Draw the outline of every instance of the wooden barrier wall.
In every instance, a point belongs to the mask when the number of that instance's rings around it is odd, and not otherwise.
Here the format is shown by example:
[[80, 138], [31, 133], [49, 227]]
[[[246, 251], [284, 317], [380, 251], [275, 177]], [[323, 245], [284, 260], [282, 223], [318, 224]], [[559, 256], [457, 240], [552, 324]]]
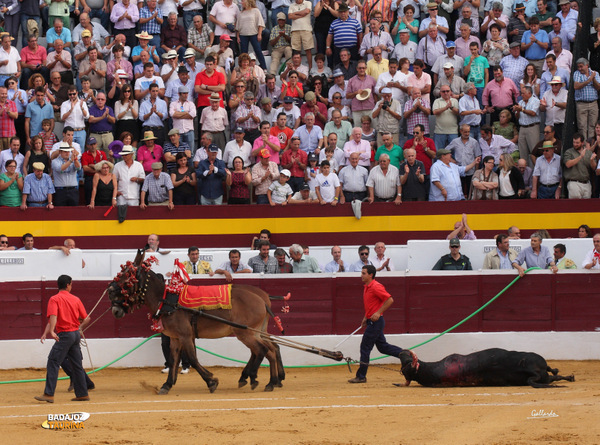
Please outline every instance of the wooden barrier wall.
[[[527, 275], [487, 308], [458, 328], [454, 332], [550, 331], [593, 331], [600, 326], [600, 308], [597, 290], [600, 285], [600, 274], [584, 272], [554, 275], [544, 271]], [[503, 289], [515, 277], [503, 275], [485, 275], [474, 272], [462, 275], [444, 275], [381, 277], [380, 280], [394, 297], [394, 305], [385, 314], [387, 333], [434, 333], [443, 331], [472, 313]], [[236, 283], [257, 285], [273, 295], [292, 293], [289, 313], [280, 313], [282, 302], [273, 301], [273, 311], [282, 318], [287, 335], [344, 335], [356, 329], [362, 320], [362, 284], [357, 277], [329, 277], [300, 279], [291, 277], [278, 279], [236, 279]], [[57, 292], [55, 282], [0, 282], [0, 340], [39, 338], [46, 324], [45, 313], [48, 299]], [[147, 307], [142, 307], [133, 314], [116, 321], [109, 311], [85, 333], [88, 338], [119, 338], [148, 336], [152, 334]], [[88, 310], [92, 308], [109, 283], [105, 281], [74, 282], [73, 293], [79, 296]], [[106, 296], [91, 317], [96, 318], [110, 307]], [[272, 322], [269, 332], [277, 332]]]

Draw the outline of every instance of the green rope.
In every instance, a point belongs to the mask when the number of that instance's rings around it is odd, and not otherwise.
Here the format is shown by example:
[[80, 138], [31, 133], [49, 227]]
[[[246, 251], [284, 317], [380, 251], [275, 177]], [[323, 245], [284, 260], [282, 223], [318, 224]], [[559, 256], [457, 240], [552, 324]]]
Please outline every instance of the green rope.
[[[486, 308], [516, 283], [521, 277], [517, 276], [495, 296], [482, 306], [471, 314], [453, 326], [438, 334], [428, 339], [409, 348], [410, 349], [415, 349], [433, 341], [450, 332], [466, 322]], [[143, 340], [140, 344], [139, 344], [127, 352], [116, 359], [101, 367], [86, 373], [89, 375], [100, 371], [119, 361], [136, 350], [143, 345], [160, 334], [155, 334]], [[348, 364], [344, 362], [338, 363], [318, 365], [300, 365], [284, 366], [284, 368], [294, 369], [295, 368], [319, 368], [341, 366], [345, 366]], [[196, 349], [219, 358], [242, 364], [247, 364], [244, 361], [221, 355], [197, 346]], [[26, 380], [0, 381], [0, 384], [24, 383], [39, 382], [44, 382], [46, 379], [28, 379]], [[390, 357], [384, 354], [383, 356], [372, 358], [371, 361], [379, 360]], [[539, 270], [539, 267], [532, 267], [525, 270], [525, 275], [532, 270]], [[268, 367], [270, 364], [261, 364], [260, 367]], [[61, 377], [57, 380], [64, 380], [70, 377]]]

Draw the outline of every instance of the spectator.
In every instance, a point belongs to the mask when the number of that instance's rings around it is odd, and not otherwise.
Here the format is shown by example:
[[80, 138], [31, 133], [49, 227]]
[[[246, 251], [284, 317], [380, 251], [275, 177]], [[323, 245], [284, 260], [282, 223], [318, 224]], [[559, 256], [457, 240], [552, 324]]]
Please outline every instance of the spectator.
[[538, 198], [541, 199], [560, 199], [560, 195], [562, 187], [562, 182], [561, 157], [555, 153], [553, 148], [548, 146], [543, 148], [543, 156], [539, 158], [535, 165], [532, 176], [533, 184], [531, 195], [532, 199]]
[[294, 135], [300, 138], [300, 148], [308, 154], [312, 153], [319, 154], [324, 144], [323, 139], [323, 133], [320, 127], [314, 125], [315, 121], [315, 116], [311, 111], [305, 115], [304, 120], [305, 124], [295, 130]]
[[259, 240], [258, 246], [259, 254], [256, 256], [249, 259], [248, 266], [252, 269], [252, 273], [274, 274], [278, 273], [278, 264], [277, 260], [269, 255], [270, 245], [269, 241]]
[[594, 247], [591, 251], [587, 252], [582, 264], [583, 268], [588, 269], [600, 269], [600, 234], [593, 235], [593, 243]]
[[[107, 30], [110, 22], [110, 16], [106, 13], [104, 9], [109, 10], [108, 2], [104, 6], [104, 0], [87, 0], [91, 3], [99, 3], [97, 8], [92, 9], [84, 0], [79, 1], [83, 5], [84, 12], [87, 8], [88, 12], [79, 13], [79, 8], [74, 10], [75, 15], [79, 14], [79, 25], [74, 27], [72, 34], [72, 43], [74, 47], [78, 45], [82, 39], [81, 37], [83, 32], [87, 31], [95, 42], [100, 45], [105, 45], [109, 43], [109, 38], [110, 36]], [[93, 22], [90, 19], [96, 17], [101, 17], [101, 23]]]
[[590, 145], [585, 143], [583, 137], [580, 133], [573, 134], [573, 146], [565, 151], [562, 160], [564, 164], [564, 178], [567, 182], [568, 195], [570, 199], [591, 199], [592, 187], [590, 180], [591, 175], [596, 171], [597, 163], [596, 153], [592, 152]]
[[460, 270], [472, 270], [470, 260], [467, 256], [460, 253], [460, 240], [457, 238], [452, 238], [449, 243], [450, 253], [442, 256], [434, 266], [432, 270], [451, 270], [455, 271]]
[[518, 255], [516, 251], [510, 247], [510, 238], [505, 234], [500, 234], [496, 236], [496, 249], [486, 254], [483, 264], [483, 269], [500, 269], [509, 270], [513, 269], [512, 263], [515, 261]]
[[0, 251], [16, 250], [16, 247], [14, 246], [9, 246], [9, 241], [7, 236], [3, 234], [1, 235], [0, 236]]
[[244, 168], [244, 162], [242, 158], [237, 155], [233, 160], [233, 169], [227, 177], [226, 183], [230, 188], [228, 202], [229, 205], [236, 204], [250, 204], [250, 192], [248, 188], [252, 181], [252, 175], [248, 167]]
[[161, 162], [156, 162], [152, 164], [152, 173], [145, 177], [141, 191], [140, 203], [140, 207], [143, 211], [147, 207], [145, 200], [147, 194], [149, 206], [167, 206], [171, 211], [174, 207], [173, 200], [173, 184], [169, 174], [162, 172], [163, 166]]
[[316, 182], [315, 191], [321, 205], [330, 204], [333, 206], [337, 205], [340, 197], [341, 187], [339, 179], [337, 175], [331, 171], [331, 167], [329, 161], [321, 161], [321, 171], [316, 177]]
[[402, 187], [404, 201], [426, 201], [427, 192], [425, 184], [425, 169], [424, 164], [416, 159], [416, 151], [412, 148], [406, 148], [404, 152], [405, 161], [401, 164], [399, 169], [400, 177], [400, 183]]
[[233, 280], [232, 274], [237, 273], [253, 273], [252, 269], [246, 264], [245, 264], [240, 261], [241, 257], [241, 253], [237, 249], [233, 249], [228, 253], [229, 260], [223, 263], [219, 268], [214, 271], [214, 274], [221, 275], [225, 275], [227, 283]]
[[273, 181], [269, 187], [267, 191], [267, 197], [270, 205], [273, 206], [279, 205], [286, 206], [293, 193], [293, 191], [289, 184], [287, 183], [291, 176], [290, 170], [284, 169], [279, 172], [279, 181], [277, 182]]
[[64, 121], [64, 125], [72, 127], [74, 131], [74, 139], [80, 146], [85, 147], [86, 136], [85, 127], [85, 120], [90, 118], [90, 114], [86, 103], [78, 98], [77, 88], [73, 85], [68, 86], [68, 92], [69, 100], [62, 103], [60, 113], [61, 117], [61, 121]]
[[244, 94], [244, 103], [239, 106], [233, 114], [232, 118], [236, 127], [239, 126], [243, 128], [245, 132], [244, 139], [251, 143], [260, 135], [259, 126], [262, 119], [262, 114], [260, 108], [254, 104], [254, 93], [247, 91]]
[[482, 102], [484, 107], [484, 111], [491, 114], [491, 122], [495, 122], [499, 120], [500, 113], [505, 109], [509, 109], [517, 103], [520, 93], [517, 87], [511, 79], [504, 76], [504, 72], [501, 66], [497, 65], [493, 67], [494, 79], [488, 83], [484, 89], [482, 97]]
[[[90, 84], [93, 89], [105, 91], [105, 84], [107, 69], [107, 65], [105, 61], [98, 58], [98, 50], [95, 48], [88, 48], [88, 60], [83, 60], [79, 66], [79, 79], [86, 75], [90, 80]], [[63, 81], [69, 81], [64, 79], [63, 79]], [[70, 69], [69, 65], [68, 69]]]
[[96, 99], [96, 104], [90, 108], [89, 113], [90, 133], [98, 142], [98, 148], [103, 151], [108, 155], [109, 153], [109, 145], [113, 142], [114, 138], [112, 133], [116, 120], [113, 109], [106, 104], [106, 96], [104, 92], [98, 92]]
[[224, 108], [220, 106], [221, 98], [219, 94], [215, 92], [210, 94], [210, 106], [203, 109], [200, 119], [200, 124], [204, 132], [208, 132], [211, 133], [213, 140], [217, 146], [225, 146], [225, 150], [228, 148], [225, 145], [225, 128], [229, 125], [227, 112]]
[[540, 101], [533, 94], [532, 87], [526, 86], [522, 88], [522, 100], [516, 105], [513, 108], [520, 124], [519, 137], [519, 150], [521, 158], [528, 159], [535, 145], [539, 140], [539, 125], [540, 121], [539, 112]]
[[[480, 146], [477, 140], [470, 136], [470, 127], [466, 124], [462, 124], [459, 129], [460, 137], [453, 140], [446, 148], [452, 152], [452, 157], [459, 166], [467, 166], [482, 154]], [[467, 196], [471, 188], [471, 183], [474, 172], [476, 171], [472, 168], [465, 171], [465, 176], [461, 176], [461, 182], [464, 195]]]
[[167, 169], [170, 171], [176, 168], [176, 155], [179, 153], [185, 153], [188, 158], [192, 157], [191, 149], [189, 145], [185, 142], [181, 140], [179, 130], [175, 129], [170, 130], [168, 135], [170, 142], [165, 143], [163, 150], [163, 154], [167, 165]]
[[[271, 64], [268, 72], [272, 75], [277, 75], [282, 57], [286, 60], [291, 58], [292, 52], [291, 41], [292, 43], [291, 32], [291, 26], [286, 23], [286, 14], [280, 12], [276, 14], [276, 19], [277, 26], [273, 26], [270, 33], [270, 40], [269, 42], [272, 48], [271, 53]], [[312, 27], [311, 29], [311, 39], [312, 37]]]
[[[358, 49], [362, 41], [363, 35], [362, 28], [359, 22], [355, 19], [349, 17], [349, 10], [348, 5], [342, 3], [338, 8], [338, 18], [333, 21], [329, 28], [326, 44], [326, 56], [333, 56], [333, 63], [336, 65], [342, 62], [341, 50], [346, 49], [350, 56], [348, 59], [358, 60]], [[344, 63], [348, 67], [348, 60]]]
[[[47, 56], [47, 67], [50, 71], [51, 74], [58, 73], [61, 75], [61, 81], [69, 84], [73, 84], [72, 61], [72, 57], [70, 52], [64, 49], [64, 43], [62, 39], [57, 39], [54, 43], [53, 51]], [[81, 64], [80, 66], [80, 75], [81, 73]], [[90, 48], [88, 48], [88, 54]], [[90, 66], [88, 61], [88, 67]]]
[[451, 151], [446, 149], [437, 150], [437, 154], [439, 158], [438, 162], [434, 163], [431, 169], [431, 181], [432, 187], [430, 188], [429, 201], [455, 201], [464, 199], [460, 177], [465, 175], [465, 171], [469, 170], [480, 163], [481, 158], [477, 157], [474, 161], [466, 166], [459, 166], [450, 162], [451, 156]]
[[25, 176], [30, 173], [33, 173], [33, 163], [38, 162], [42, 162], [45, 166], [44, 172], [50, 173], [50, 159], [44, 147], [44, 142], [41, 136], [37, 135], [31, 139], [31, 148], [27, 152], [24, 159], [23, 164], [23, 175]]
[[[49, 28], [46, 34], [46, 44], [48, 52], [49, 53], [56, 49], [56, 41], [61, 40], [64, 48], [68, 48], [69, 53], [72, 46], [72, 37], [70, 29], [70, 26], [64, 26], [64, 18], [55, 18], [48, 21], [53, 23], [53, 28]], [[23, 38], [24, 42], [23, 46], [27, 45], [26, 44], [26, 37], [24, 34]], [[22, 28], [27, 30], [27, 27]]]
[[549, 46], [549, 38], [547, 32], [540, 29], [539, 19], [536, 17], [531, 17], [528, 22], [529, 24], [529, 30], [524, 32], [521, 42], [521, 50], [524, 51], [526, 59], [535, 66], [537, 77], [541, 76], [545, 56]]
[[222, 184], [226, 177], [226, 167], [223, 161], [217, 158], [217, 154], [219, 149], [216, 145], [212, 144], [208, 147], [208, 158], [200, 162], [196, 171], [199, 182], [199, 192], [201, 205], [221, 205], [223, 198], [223, 188]]
[[49, 211], [54, 208], [52, 200], [52, 196], [55, 192], [54, 185], [50, 176], [44, 172], [45, 165], [39, 161], [33, 164], [34, 172], [26, 176], [24, 180], [24, 184], [22, 194], [22, 199], [20, 208], [24, 210], [30, 207], [46, 207]]
[[94, 178], [97, 171], [95, 166], [101, 162], [107, 160], [107, 154], [103, 151], [99, 151], [97, 145], [97, 140], [91, 136], [87, 142], [87, 150], [81, 155], [81, 163], [84, 175], [84, 183], [85, 199], [86, 205], [89, 205], [91, 200], [92, 195]]
[[317, 260], [313, 257], [304, 254], [303, 248], [298, 244], [293, 244], [289, 250], [289, 254], [292, 260], [293, 273], [320, 273], [321, 271]]
[[47, 57], [46, 48], [38, 44], [37, 37], [33, 36], [28, 36], [28, 45], [22, 48], [20, 56], [21, 60], [22, 75], [21, 76], [21, 84], [22, 88], [27, 88], [29, 78], [35, 73], [40, 73], [47, 79], [49, 75], [49, 71], [46, 65], [46, 59]]
[[467, 83], [473, 83], [477, 91], [477, 100], [480, 105], [482, 102], [483, 91], [488, 82], [490, 65], [485, 57], [479, 55], [479, 45], [475, 42], [471, 42], [469, 46], [470, 52], [471, 54], [465, 58], [463, 71], [466, 78]]
[[[140, 44], [132, 48], [131, 55], [131, 61], [133, 65], [135, 78], [139, 78], [138, 73], [141, 74], [144, 64], [150, 61], [151, 57], [153, 62], [160, 63], [160, 58], [157, 50], [160, 46], [160, 26], [156, 26], [156, 30], [158, 33], [154, 35], [144, 31], [136, 35]], [[141, 55], [146, 51], [146, 61]], [[153, 2], [157, 0], [149, 0]], [[151, 41], [153, 45], [150, 45]], [[156, 70], [158, 73], [158, 68]]]
[[346, 272], [343, 260], [341, 258], [341, 254], [342, 252], [341, 247], [336, 245], [331, 248], [332, 261], [326, 264], [323, 271], [327, 273]]
[[459, 109], [461, 118], [460, 121], [460, 125], [469, 125], [471, 137], [478, 138], [479, 134], [479, 127], [481, 122], [482, 116], [485, 112], [481, 109], [479, 100], [476, 97], [478, 91], [476, 86], [471, 81], [465, 85], [465, 90], [466, 94], [459, 100]]
[[566, 0], [560, 0], [559, 2], [560, 12], [556, 13], [556, 17], [560, 18], [567, 34], [574, 37], [576, 31], [578, 18], [578, 11], [571, 8], [571, 3]]
[[459, 108], [459, 103], [457, 99], [451, 97], [451, 90], [449, 86], [444, 86], [440, 88], [441, 98], [436, 99], [433, 104], [432, 109], [433, 113], [436, 117], [436, 123], [434, 131], [435, 143], [437, 150], [446, 146], [458, 137], [457, 132]]
[[150, 96], [150, 100], [143, 100], [140, 105], [139, 118], [142, 122], [142, 129], [144, 132], [148, 131], [152, 131], [157, 138], [157, 143], [162, 146], [165, 139], [165, 134], [164, 123], [168, 113], [166, 102], [159, 97], [159, 86], [156, 82], [149, 85]]
[[[231, 37], [235, 37], [235, 24], [237, 21], [237, 16], [240, 12], [237, 4], [233, 4], [232, 0], [222, 0], [222, 2], [216, 2], [210, 12], [209, 20], [215, 25], [215, 42], [217, 43], [226, 36], [230, 38], [225, 40], [231, 40]], [[237, 54], [237, 39], [231, 42], [235, 51]]]
[[187, 86], [180, 86], [178, 90], [179, 96], [179, 100], [171, 102], [170, 107], [170, 113], [173, 123], [173, 129], [179, 131], [180, 136], [183, 140], [190, 148], [190, 158], [195, 152], [194, 119], [196, 116], [196, 108], [192, 102], [188, 100], [189, 91]]
[[108, 161], [104, 160], [94, 165], [94, 169], [96, 173], [93, 178], [93, 184], [91, 198], [88, 206], [90, 209], [94, 209], [95, 205], [102, 206], [111, 206], [116, 207], [117, 203], [117, 199], [118, 185], [116, 176], [112, 172], [115, 165]]
[[[227, 34], [223, 34], [217, 44], [209, 48], [204, 52], [207, 54], [214, 55], [213, 57], [216, 61], [216, 68], [222, 68], [223, 70], [218, 71], [222, 71], [226, 69], [233, 70], [234, 53], [229, 44], [233, 44], [231, 39]], [[238, 67], [240, 62], [238, 57]]]
[[54, 184], [56, 192], [54, 198], [54, 202], [57, 207], [64, 206], [77, 206], [79, 203], [79, 198], [77, 172], [81, 167], [78, 157], [79, 153], [68, 144], [70, 143], [62, 142], [60, 146], [60, 156], [52, 161], [52, 165]]
[[399, 60], [403, 58], [407, 58], [410, 63], [414, 63], [416, 59], [416, 56], [418, 48], [418, 44], [414, 41], [410, 39], [410, 32], [407, 27], [399, 31], [400, 41], [396, 45], [393, 53], [393, 57]]
[[417, 87], [413, 87], [411, 91], [411, 99], [407, 100], [404, 106], [404, 112], [403, 117], [405, 118], [409, 138], [412, 138], [411, 131], [419, 125], [423, 127], [424, 135], [429, 135], [429, 116], [431, 113], [431, 106], [428, 98], [429, 94], [422, 96], [422, 90]]
[[291, 172], [291, 177], [289, 183], [290, 186], [294, 192], [299, 191], [300, 186], [304, 182], [305, 172], [307, 165], [307, 152], [300, 150], [300, 137], [296, 136], [292, 136], [289, 149], [284, 152], [281, 158], [281, 166]]
[[[289, 61], [286, 70], [281, 74], [282, 84], [280, 99], [281, 100], [286, 97], [290, 97], [294, 98], [296, 103], [299, 105], [304, 97], [304, 92], [303, 85], [299, 80], [301, 75], [307, 77], [308, 77], [308, 70], [305, 74], [294, 69], [290, 69], [290, 64]], [[299, 58], [299, 54], [295, 53], [292, 57], [292, 61]]]
[[594, 125], [598, 119], [598, 92], [600, 89], [600, 75], [596, 72], [590, 69], [588, 60], [584, 58], [579, 58], [576, 63], [578, 70], [573, 72], [573, 79], [575, 92], [574, 97], [576, 102], [577, 112], [577, 125], [580, 133], [587, 139], [593, 136]]
[[501, 154], [498, 172], [499, 180], [499, 199], [510, 199], [526, 197], [526, 192], [522, 174], [516, 166], [515, 162], [512, 156], [508, 154]]
[[558, 270], [556, 267], [554, 259], [552, 255], [546, 247], [542, 245], [542, 237], [537, 233], [533, 233], [530, 238], [530, 246], [521, 250], [516, 259], [512, 263], [513, 267], [518, 270], [520, 276], [523, 277], [526, 272], [522, 266], [525, 262], [528, 268], [534, 267], [538, 267], [542, 269], [550, 268], [555, 274]]
[[369, 20], [369, 26], [370, 32], [365, 34], [360, 45], [360, 49], [359, 52], [362, 58], [366, 58], [367, 62], [375, 58], [375, 53], [377, 48], [381, 50], [380, 59], [388, 60], [394, 49], [394, 44], [390, 34], [384, 30], [380, 29], [381, 24], [372, 14]]
[[499, 182], [497, 173], [493, 171], [495, 162], [493, 156], [488, 155], [483, 158], [483, 168], [476, 170], [473, 175], [469, 200], [498, 200], [498, 192]]
[[481, 127], [481, 137], [479, 140], [480, 150], [481, 156], [485, 157], [488, 156], [493, 156], [496, 167], [499, 163], [501, 154], [505, 153], [508, 154], [515, 152], [516, 148], [512, 142], [504, 137], [493, 133], [492, 127], [485, 125]]
[[471, 55], [470, 47], [471, 43], [476, 43], [478, 47], [481, 47], [481, 43], [477, 35], [471, 35], [471, 26], [467, 23], [461, 23], [460, 26], [457, 23], [457, 28], [460, 32], [460, 38], [458, 35], [455, 42], [456, 46], [456, 54], [464, 59]]
[[128, 145], [124, 145], [120, 153], [123, 162], [118, 162], [114, 169], [114, 174], [117, 180], [118, 186], [117, 201], [118, 205], [139, 206], [140, 184], [144, 182], [145, 176], [144, 170], [142, 164], [134, 160], [134, 150], [132, 146]]
[[369, 254], [370, 250], [368, 246], [362, 245], [358, 248], [359, 260], [356, 262], [351, 264], [348, 269], [348, 272], [360, 272], [363, 266], [369, 265], [373, 265], [369, 258]]
[[422, 162], [425, 167], [425, 181], [426, 187], [429, 187], [429, 177], [432, 161], [436, 156], [436, 148], [433, 140], [425, 136], [425, 127], [421, 124], [416, 124], [413, 129], [413, 138], [407, 140], [407, 141], [404, 145], [404, 150], [411, 148], [416, 151], [416, 159]]
[[213, 45], [215, 35], [208, 23], [204, 23], [204, 18], [200, 15], [193, 16], [193, 27], [185, 26], [188, 31], [188, 50], [192, 50], [195, 56], [200, 60], [204, 58], [208, 53], [209, 48]]
[[381, 271], [394, 271], [395, 269], [394, 265], [390, 257], [385, 256], [386, 247], [383, 242], [377, 242], [374, 248], [376, 255], [370, 259], [371, 262], [378, 272]]
[[[469, 34], [475, 36], [479, 36], [480, 32], [479, 13], [478, 8], [464, 7], [459, 7], [461, 16], [457, 19], [454, 25], [455, 30], [454, 34], [457, 39], [461, 36], [461, 29], [464, 24], [468, 29]], [[460, 4], [460, 1], [457, 3]]]
[[370, 172], [366, 183], [368, 194], [368, 203], [379, 202], [393, 202], [397, 205], [401, 204], [402, 200], [402, 187], [400, 183], [398, 168], [390, 164], [390, 159], [388, 155], [384, 153], [379, 158], [379, 165], [374, 167]]
[[[22, 200], [22, 193], [24, 185], [24, 181], [23, 176], [18, 168], [16, 160], [10, 159], [2, 163], [3, 170], [0, 174], [0, 206], [13, 207], [20, 207]], [[6, 250], [7, 245], [2, 245], [0, 250]], [[5, 150], [4, 153], [10, 150]]]
[[593, 233], [591, 228], [588, 225], [584, 224], [578, 227], [578, 238], [591, 238], [593, 237]]
[[557, 269], [577, 269], [577, 266], [573, 260], [565, 258], [566, 252], [566, 246], [561, 243], [554, 245], [554, 258], [556, 265]]
[[315, 204], [319, 202], [316, 192], [311, 190], [309, 184], [304, 183], [300, 186], [300, 190], [292, 195], [288, 203], [291, 204]]
[[425, 63], [427, 72], [431, 73], [436, 60], [443, 57], [447, 52], [445, 36], [442, 32], [438, 32], [440, 28], [440, 24], [431, 23], [428, 27], [426, 32], [419, 42], [416, 54], [416, 58], [423, 61]]
[[185, 28], [177, 23], [178, 18], [177, 12], [169, 12], [167, 22], [161, 29], [161, 46], [159, 50], [159, 55], [169, 52], [173, 50], [177, 53], [180, 62], [183, 62], [185, 51], [188, 43], [187, 38], [187, 33]]
[[449, 31], [449, 25], [447, 19], [443, 17], [438, 14], [438, 4], [435, 2], [431, 2], [426, 4], [429, 16], [423, 19], [420, 24], [419, 29], [418, 37], [421, 39], [427, 35], [431, 24], [436, 24], [441, 36], [445, 39]]
[[110, 19], [113, 24], [114, 30], [117, 30], [125, 36], [126, 41], [126, 45], [132, 48], [134, 47], [136, 42], [135, 40], [136, 24], [139, 20], [140, 17], [138, 7], [129, 0], [121, 0], [120, 2], [116, 2], [111, 12]]
[[175, 81], [178, 80], [178, 73], [179, 65], [177, 51], [172, 49], [162, 54], [163, 64], [160, 73], [161, 77], [167, 88]]
[[269, 73], [265, 77], [265, 83], [259, 86], [258, 93], [256, 97], [257, 101], [261, 101], [262, 99], [267, 97], [271, 99], [271, 104], [274, 106], [279, 103], [281, 92], [281, 88], [276, 86], [276, 79], [275, 75]]

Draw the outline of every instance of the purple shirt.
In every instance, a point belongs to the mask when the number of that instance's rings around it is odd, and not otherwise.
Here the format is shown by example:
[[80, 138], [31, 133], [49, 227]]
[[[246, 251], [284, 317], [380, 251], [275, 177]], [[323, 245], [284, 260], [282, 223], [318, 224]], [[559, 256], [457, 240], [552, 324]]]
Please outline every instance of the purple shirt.
[[[97, 133], [109, 131], [113, 131], [113, 124], [109, 123], [107, 118], [105, 118], [100, 121], [90, 124], [90, 133]], [[90, 116], [99, 117], [103, 115], [105, 111], [105, 108], [108, 108], [110, 117], [114, 117], [114, 112], [112, 108], [105, 105], [105, 107], [101, 110], [96, 106], [98, 105], [93, 105], [89, 110]]]
[[[365, 75], [365, 77], [362, 81], [357, 74], [349, 80], [347, 87], [347, 93], [353, 93], [358, 91], [362, 89], [369, 89], [373, 92], [376, 84], [375, 79], [369, 75]], [[372, 92], [367, 99], [362, 101], [356, 98], [356, 97], [352, 99], [352, 103], [350, 108], [354, 111], [373, 110], [375, 103]]]

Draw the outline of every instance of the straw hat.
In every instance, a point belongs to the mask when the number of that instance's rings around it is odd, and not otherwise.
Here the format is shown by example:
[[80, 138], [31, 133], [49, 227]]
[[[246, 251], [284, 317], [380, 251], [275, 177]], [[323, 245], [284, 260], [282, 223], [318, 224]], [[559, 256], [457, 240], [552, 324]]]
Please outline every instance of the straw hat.
[[363, 90], [363, 92], [357, 95], [356, 98], [357, 99], [361, 101], [363, 101], [369, 98], [371, 94], [371, 89], [367, 88], [368, 89]]

